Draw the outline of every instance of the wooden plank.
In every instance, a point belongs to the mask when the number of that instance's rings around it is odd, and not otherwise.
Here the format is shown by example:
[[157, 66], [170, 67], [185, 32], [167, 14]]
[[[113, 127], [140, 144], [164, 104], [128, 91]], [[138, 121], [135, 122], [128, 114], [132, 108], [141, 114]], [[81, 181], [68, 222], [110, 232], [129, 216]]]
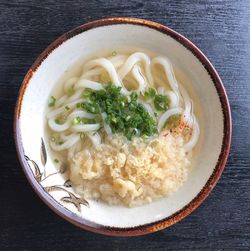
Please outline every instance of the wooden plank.
[[[230, 0], [226, 1], [218, 0], [179, 1], [173, 0], [168, 1], [158, 0], [144, 1], [140, 0], [134, 1], [94, 1], [66, 0], [62, 1], [0, 0], [0, 122], [1, 126], [0, 135], [1, 168], [0, 183], [0, 250], [55, 250], [59, 249], [80, 250], [233, 250], [250, 250], [250, 244], [250, 140], [250, 121], [249, 117], [250, 111], [250, 5], [250, 1]], [[234, 125], [233, 130], [233, 144], [228, 164], [220, 181], [208, 199], [189, 217], [168, 229], [150, 235], [138, 237], [114, 238], [95, 234], [76, 228], [53, 213], [38, 197], [33, 191], [27, 181], [18, 162], [12, 134], [13, 113], [18, 90], [29, 67], [42, 50], [61, 34], [85, 22], [111, 16], [126, 16], [139, 17], [165, 24], [183, 34], [201, 48], [215, 66], [221, 76], [227, 90], [231, 104]]]

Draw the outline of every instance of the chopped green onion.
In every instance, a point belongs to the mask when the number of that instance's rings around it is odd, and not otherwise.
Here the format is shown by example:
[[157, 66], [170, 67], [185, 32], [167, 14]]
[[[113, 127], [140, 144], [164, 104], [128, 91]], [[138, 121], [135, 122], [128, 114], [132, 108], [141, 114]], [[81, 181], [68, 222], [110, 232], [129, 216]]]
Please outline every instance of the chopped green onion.
[[[137, 92], [132, 92], [129, 97], [129, 98], [121, 93], [121, 87], [118, 87], [113, 84], [108, 84], [104, 86], [104, 89], [100, 90], [92, 91], [88, 102], [81, 103], [81, 108], [89, 112], [95, 114], [99, 114], [100, 112], [104, 112], [108, 115], [106, 116], [105, 121], [110, 127], [113, 133], [121, 133], [129, 139], [136, 135], [141, 136], [145, 135], [150, 136], [157, 133], [156, 121], [152, 118], [142, 105], [137, 102], [138, 96]], [[90, 119], [82, 118], [80, 123], [98, 123], [95, 118], [91, 120]]]
[[92, 89], [88, 88], [87, 87], [84, 91], [82, 96], [86, 98], [90, 97], [90, 96], [92, 93]]
[[65, 141], [61, 141], [57, 142], [58, 145], [62, 145], [64, 142]]
[[63, 124], [61, 120], [57, 118], [56, 120], [55, 118], [55, 123], [60, 125]]
[[83, 103], [82, 102], [81, 107], [87, 111], [87, 112], [95, 114], [98, 114], [100, 111], [99, 107], [97, 103]]
[[80, 121], [81, 124], [95, 124], [96, 123], [95, 119], [83, 118], [81, 118]]
[[55, 163], [59, 163], [59, 160], [55, 158], [54, 161]]
[[114, 116], [112, 116], [111, 120], [113, 123], [117, 123], [117, 118]]
[[67, 111], [71, 110], [70, 109], [70, 108], [67, 104], [65, 107], [66, 112]]
[[114, 50], [112, 53], [112, 56], [116, 56], [117, 54], [116, 50], [115, 52]]
[[81, 108], [81, 103], [77, 103], [76, 106], [77, 108]]
[[167, 96], [158, 94], [156, 96], [155, 94], [154, 105], [157, 111], [163, 111], [168, 109], [169, 107], [169, 101]]
[[80, 124], [81, 120], [80, 117], [75, 117], [72, 121], [73, 126], [74, 125], [76, 125]]
[[145, 134], [141, 136], [144, 138], [142, 139], [148, 139], [149, 137], [149, 136]]
[[131, 118], [131, 116], [129, 114], [127, 117], [126, 115], [125, 121], [129, 121]]
[[55, 106], [56, 100], [57, 99], [53, 96], [51, 96], [50, 99], [48, 106], [51, 107]]
[[137, 100], [138, 96], [136, 92], [132, 92], [130, 95], [131, 100], [129, 101], [132, 102], [133, 102]]
[[147, 90], [144, 94], [144, 97], [147, 99], [151, 99], [155, 98], [156, 92], [157, 91], [153, 88], [149, 88], [148, 91]]

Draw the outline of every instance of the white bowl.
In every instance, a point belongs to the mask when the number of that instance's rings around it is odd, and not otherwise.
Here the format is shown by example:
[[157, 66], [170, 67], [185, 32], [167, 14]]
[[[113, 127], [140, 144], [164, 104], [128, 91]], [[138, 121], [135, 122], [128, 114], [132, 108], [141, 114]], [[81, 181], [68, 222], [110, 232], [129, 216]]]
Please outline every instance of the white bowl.
[[[172, 30], [162, 25], [144, 20], [131, 18], [109, 18], [85, 24], [63, 35], [50, 45], [38, 58], [27, 73], [19, 93], [16, 107], [14, 128], [16, 144], [18, 155], [24, 171], [33, 188], [48, 206], [65, 219], [83, 228], [100, 233], [115, 235], [137, 235], [144, 234], [165, 228], [177, 222], [189, 214], [200, 205], [210, 192], [218, 180], [223, 170], [228, 157], [231, 139], [231, 117], [229, 103], [222, 83], [217, 73], [209, 61], [199, 49], [183, 36]], [[140, 207], [132, 208], [117, 206], [110, 206], [100, 202], [96, 202], [92, 200], [86, 201], [80, 198], [72, 189], [64, 170], [57, 170], [49, 153], [49, 147], [46, 141], [45, 125], [46, 121], [44, 115], [48, 100], [52, 90], [65, 74], [66, 70], [76, 63], [78, 64], [97, 52], [112, 51], [123, 47], [145, 49], [168, 57], [173, 64], [179, 79], [185, 86], [194, 101], [198, 120], [200, 124], [201, 133], [192, 162], [192, 170], [189, 174], [187, 182], [173, 195]]]

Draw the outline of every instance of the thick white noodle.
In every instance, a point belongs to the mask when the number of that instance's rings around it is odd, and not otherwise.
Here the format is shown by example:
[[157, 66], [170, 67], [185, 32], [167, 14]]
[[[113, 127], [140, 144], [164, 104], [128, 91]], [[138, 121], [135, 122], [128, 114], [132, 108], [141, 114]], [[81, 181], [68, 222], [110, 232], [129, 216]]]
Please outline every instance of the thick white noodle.
[[58, 108], [47, 113], [47, 118], [49, 119], [53, 117], [55, 117], [65, 112], [66, 111], [65, 108], [67, 106], [72, 110], [74, 108], [75, 108], [77, 103], [80, 103], [84, 101], [84, 99], [80, 99], [76, 100], [70, 103], [66, 103], [65, 106]]
[[130, 72], [134, 65], [141, 61], [143, 62], [148, 83], [151, 87], [153, 84], [153, 79], [151, 71], [151, 61], [149, 57], [144, 53], [140, 52], [137, 52], [128, 57], [128, 58], [121, 68], [119, 69], [118, 73], [121, 79], [122, 79]]
[[89, 70], [93, 68], [93, 67], [100, 66], [104, 68], [108, 73], [113, 83], [117, 85], [121, 86], [121, 82], [119, 76], [118, 76], [114, 66], [110, 61], [104, 58], [101, 58], [97, 59], [91, 60], [86, 63], [83, 68], [84, 72]]
[[116, 55], [118, 56], [113, 56], [108, 58], [108, 60], [110, 60], [116, 69], [117, 68], [118, 68], [124, 64], [124, 63], [127, 58], [127, 56], [123, 55]]
[[178, 106], [178, 101], [179, 99], [176, 94], [172, 91], [167, 91], [163, 86], [159, 86], [157, 90], [159, 94], [163, 95], [167, 95], [170, 100], [170, 108], [173, 108]]
[[62, 124], [58, 124], [56, 123], [54, 118], [52, 118], [48, 120], [48, 124], [50, 128], [51, 129], [56, 132], [62, 132], [68, 129], [69, 129], [70, 126], [70, 122], [65, 122], [65, 123], [61, 125]]
[[187, 152], [191, 151], [196, 144], [198, 140], [200, 132], [199, 126], [195, 116], [194, 115], [192, 116], [193, 120], [193, 129], [191, 137], [188, 142], [184, 145], [185, 151]]
[[113, 64], [108, 59], [102, 58], [98, 58], [100, 59], [95, 59], [88, 62], [87, 62], [83, 68], [84, 71], [87, 71], [94, 67], [99, 66], [103, 67], [107, 72], [108, 73], [111, 80], [113, 84], [122, 88], [121, 90], [123, 94], [128, 95], [129, 93], [123, 85], [122, 82], [119, 77]]
[[57, 124], [55, 121], [54, 117], [48, 119], [48, 124], [51, 129], [56, 132], [62, 132], [68, 129], [72, 126], [73, 128], [72, 121], [75, 117], [86, 118], [87, 118], [91, 119], [95, 117], [93, 114], [88, 113], [84, 111], [73, 111], [67, 118], [67, 119], [64, 124]]
[[164, 126], [169, 117], [176, 114], [180, 114], [184, 111], [183, 110], [182, 108], [173, 108], [166, 111], [166, 112], [162, 114], [159, 120], [158, 125], [158, 131], [160, 132]]
[[144, 92], [147, 86], [147, 85], [143, 76], [142, 75], [140, 67], [137, 65], [135, 65], [132, 70], [132, 73], [134, 77], [138, 84], [138, 86], [137, 90], [134, 91], [137, 91], [138, 93], [143, 92]]
[[70, 136], [71, 138], [74, 133], [71, 133], [67, 135], [66, 133], [61, 133], [60, 136], [61, 139], [65, 141], [66, 140], [70, 138]]
[[51, 148], [56, 151], [60, 151], [68, 149], [78, 142], [80, 139], [80, 138], [79, 134], [73, 134], [62, 144], [61, 145], [57, 144], [56, 143], [51, 141], [50, 144]]
[[99, 134], [100, 133], [95, 132], [97, 133], [86, 133], [87, 135], [90, 139], [94, 146], [95, 144], [95, 146], [101, 144], [101, 138]]
[[64, 104], [68, 97], [68, 95], [63, 95], [62, 97], [57, 100], [55, 104], [55, 108], [57, 108]]
[[170, 103], [170, 108], [178, 107], [179, 98], [176, 93], [175, 93], [172, 91], [167, 91], [166, 94], [169, 98], [171, 102]]
[[111, 135], [112, 133], [112, 131], [110, 127], [106, 122], [105, 120], [107, 116], [107, 115], [104, 111], [103, 113], [102, 111], [101, 116], [103, 120], [103, 124], [105, 132], [106, 130], [107, 135]]
[[96, 123], [98, 124], [86, 124], [74, 125], [71, 127], [70, 128], [71, 131], [76, 132], [89, 132], [98, 130], [100, 128], [100, 124]]
[[67, 99], [64, 103], [67, 103], [72, 102], [81, 98], [82, 96], [82, 90], [79, 90], [77, 91]]
[[[99, 90], [103, 89], [103, 83], [99, 83], [108, 76], [113, 84], [122, 88], [121, 91], [129, 99], [130, 90], [129, 92], [123, 84], [136, 88], [135, 90], [138, 94], [145, 91], [151, 86], [157, 88], [158, 94], [167, 95], [170, 101], [170, 109], [164, 112], [160, 112], [156, 111], [152, 100], [144, 101], [138, 98], [138, 103], [140, 103], [148, 113], [158, 124], [158, 132], [162, 130], [166, 122], [172, 115], [181, 114], [184, 122], [192, 129], [192, 134], [189, 140], [184, 146], [186, 152], [189, 153], [196, 144], [200, 133], [199, 125], [193, 112], [193, 104], [186, 90], [176, 80], [172, 65], [167, 57], [155, 57], [151, 60], [147, 53], [136, 52], [129, 56], [120, 54], [106, 58], [99, 58], [88, 61], [83, 67], [83, 71], [81, 77], [72, 77], [66, 81], [63, 86], [64, 93], [56, 102], [53, 110], [50, 110], [46, 115], [50, 129], [58, 134], [64, 144], [58, 144], [55, 142], [50, 142], [52, 149], [56, 151], [60, 151], [68, 149], [68, 155], [74, 156], [75, 152], [80, 150], [85, 143], [96, 145], [101, 144], [101, 136], [97, 131], [102, 125], [107, 135], [113, 134], [111, 128], [105, 121], [107, 114], [104, 112], [100, 113], [103, 122], [94, 124], [81, 124], [73, 125], [72, 121], [75, 117], [94, 119], [97, 115], [91, 114], [77, 108], [75, 104], [87, 101], [82, 96], [84, 89], [89, 88], [95, 90]], [[54, 120], [60, 116], [67, 116], [66, 120], [64, 124], [57, 124]], [[84, 132], [90, 140], [84, 141], [80, 141], [80, 132]], [[69, 96], [68, 92], [72, 87], [74, 91], [73, 95]], [[161, 69], [155, 67], [158, 63], [164, 70], [161, 74]], [[155, 113], [159, 116], [158, 122]]]
[[192, 109], [192, 103], [190, 99], [188, 94], [184, 88], [180, 85], [180, 89], [184, 104], [184, 108], [183, 117], [184, 122], [191, 127], [192, 127], [193, 123], [193, 120], [191, 115]]
[[75, 83], [78, 79], [77, 77], [73, 77], [69, 79], [65, 82], [64, 87], [64, 91], [67, 92]]
[[95, 68], [83, 73], [80, 78], [83, 79], [91, 78], [91, 77], [100, 75], [102, 72], [103, 71], [101, 67], [97, 67]]
[[139, 99], [138, 98], [138, 103], [140, 103], [149, 114], [155, 121], [155, 117], [154, 112], [151, 105]]
[[164, 57], [156, 57], [152, 59], [152, 66], [156, 65], [154, 64], [158, 64], [162, 65], [170, 86], [177, 96], [177, 97], [179, 96], [179, 92], [178, 83], [175, 77], [174, 71], [173, 70], [172, 65], [168, 59]]
[[80, 81], [79, 79], [75, 85], [76, 90], [77, 89], [82, 88], [89, 88], [95, 90], [99, 90], [103, 89], [103, 85], [97, 82], [85, 79], [80, 79]]

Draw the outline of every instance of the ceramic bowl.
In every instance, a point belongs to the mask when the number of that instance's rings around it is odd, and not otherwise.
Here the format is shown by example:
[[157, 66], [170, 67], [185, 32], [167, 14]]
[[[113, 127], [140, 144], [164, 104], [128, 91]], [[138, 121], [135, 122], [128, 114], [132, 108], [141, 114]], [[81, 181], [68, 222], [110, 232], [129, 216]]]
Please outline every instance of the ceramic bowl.
[[[139, 235], [153, 232], [168, 227], [184, 218], [197, 208], [212, 190], [222, 173], [228, 157], [231, 139], [231, 117], [229, 104], [226, 93], [219, 75], [204, 54], [191, 42], [183, 36], [167, 27], [149, 21], [132, 18], [109, 18], [85, 24], [70, 31], [60, 37], [54, 42], [39, 56], [26, 75], [20, 90], [16, 106], [14, 128], [15, 140], [19, 159], [24, 172], [33, 188], [43, 201], [54, 211], [68, 221], [82, 228], [99, 233], [111, 235]], [[201, 133], [198, 144], [193, 155], [192, 166], [188, 179], [183, 186], [173, 195], [140, 207], [130, 208], [118, 206], [111, 206], [92, 200], [87, 201], [83, 199], [73, 191], [69, 180], [63, 169], [56, 167], [49, 153], [49, 146], [46, 141], [45, 122], [45, 110], [52, 90], [66, 70], [80, 60], [84, 60], [94, 53], [107, 50], [112, 51], [121, 47], [132, 48], [138, 48], [152, 51], [158, 54], [166, 56], [170, 59], [178, 76], [178, 80], [183, 83], [194, 101], [197, 117], [200, 124]]]

